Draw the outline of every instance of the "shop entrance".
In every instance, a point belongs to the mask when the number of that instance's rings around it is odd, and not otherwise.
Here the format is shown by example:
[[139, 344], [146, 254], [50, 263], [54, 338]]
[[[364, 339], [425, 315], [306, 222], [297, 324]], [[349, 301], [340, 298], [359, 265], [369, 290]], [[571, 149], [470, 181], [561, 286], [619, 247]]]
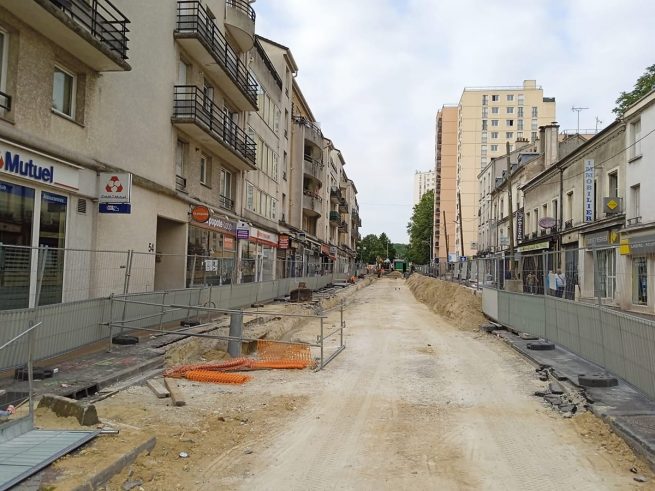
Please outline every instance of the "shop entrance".
[[185, 269], [186, 265], [185, 250], [187, 237], [185, 223], [172, 220], [162, 217], [157, 217], [156, 247], [155, 270], [155, 290], [164, 290], [182, 288], [185, 286]]

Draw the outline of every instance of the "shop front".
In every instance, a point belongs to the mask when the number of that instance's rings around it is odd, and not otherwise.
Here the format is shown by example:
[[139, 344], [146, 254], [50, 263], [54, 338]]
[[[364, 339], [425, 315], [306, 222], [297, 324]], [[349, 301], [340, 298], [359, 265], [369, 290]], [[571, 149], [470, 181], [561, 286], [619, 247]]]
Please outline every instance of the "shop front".
[[617, 247], [619, 243], [619, 235], [617, 231], [610, 229], [581, 235], [585, 246], [584, 265], [585, 276], [581, 286], [583, 297], [603, 298], [606, 302], [614, 303], [617, 290]]
[[623, 303], [632, 305], [635, 310], [652, 312], [653, 302], [653, 296], [649, 291], [653, 285], [649, 284], [652, 273], [655, 269], [655, 229], [629, 234], [621, 234], [619, 252], [624, 259], [624, 270], [623, 275], [626, 279], [626, 284], [621, 290], [623, 297]]
[[[545, 288], [545, 284], [544, 271], [552, 271], [553, 267], [553, 259], [552, 254], [545, 254], [552, 244], [549, 240], [520, 246], [516, 250], [519, 260], [519, 269], [521, 273], [522, 288], [524, 293], [544, 294]], [[511, 278], [509, 261], [509, 256], [499, 262], [499, 283], [503, 289], [506, 280]]]
[[[80, 168], [36, 151], [0, 142], [0, 310], [24, 308], [60, 303], [65, 299], [65, 289], [72, 280], [65, 275], [65, 247], [80, 247], [66, 235], [71, 228], [71, 198], [79, 192], [80, 182]], [[86, 224], [81, 222], [75, 223], [75, 235], [92, 235], [91, 220]], [[93, 195], [94, 189], [87, 189], [87, 193]]]
[[236, 281], [236, 223], [229, 219], [213, 215], [204, 222], [193, 221], [189, 224], [187, 258], [187, 273], [186, 286], [190, 287], [206, 285], [221, 285], [230, 284]]
[[279, 238], [276, 233], [270, 232], [254, 227], [250, 227], [249, 240], [240, 242], [240, 248], [242, 272], [242, 283], [253, 282], [270, 281], [275, 279], [277, 250]]

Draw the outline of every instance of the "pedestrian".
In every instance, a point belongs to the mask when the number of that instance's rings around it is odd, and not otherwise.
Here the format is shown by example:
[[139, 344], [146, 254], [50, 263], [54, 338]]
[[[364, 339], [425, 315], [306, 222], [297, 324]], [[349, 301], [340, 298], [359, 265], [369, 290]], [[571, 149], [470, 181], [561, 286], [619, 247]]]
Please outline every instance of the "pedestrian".
[[555, 277], [556, 295], [557, 297], [562, 298], [566, 284], [566, 279], [564, 273], [563, 275], [560, 269], [558, 269]]
[[535, 294], [536, 288], [536, 279], [535, 275], [531, 272], [529, 272], [526, 277], [527, 286], [528, 288], [528, 292], [531, 294]]

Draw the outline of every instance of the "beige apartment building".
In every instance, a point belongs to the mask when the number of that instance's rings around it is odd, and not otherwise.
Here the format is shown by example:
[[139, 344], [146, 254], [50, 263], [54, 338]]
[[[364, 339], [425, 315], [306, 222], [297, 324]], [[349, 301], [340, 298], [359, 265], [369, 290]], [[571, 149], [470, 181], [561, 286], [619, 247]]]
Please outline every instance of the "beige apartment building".
[[436, 173], [434, 169], [427, 171], [416, 171], [414, 176], [413, 195], [413, 203], [414, 205], [418, 204], [423, 196], [426, 192], [435, 190], [436, 180]]
[[437, 112], [436, 123], [435, 160], [435, 190], [433, 238], [434, 257], [442, 263], [446, 262], [449, 253], [455, 253], [455, 243], [457, 208], [457, 133], [458, 107], [454, 105], [445, 105]]
[[[537, 140], [538, 128], [555, 121], [555, 98], [544, 98], [542, 88], [536, 84], [536, 80], [525, 80], [522, 86], [465, 88], [458, 103], [457, 136], [457, 191], [461, 206], [457, 205], [457, 224], [455, 236], [455, 249], [459, 255], [476, 255], [478, 250], [478, 236], [479, 186], [477, 176], [492, 158], [502, 155], [506, 152], [505, 143], [509, 142], [512, 150], [517, 139]], [[462, 236], [464, 243], [460, 244]]]
[[[0, 203], [0, 244], [12, 248], [11, 271], [3, 266], [3, 274], [11, 274], [11, 301], [3, 302], [0, 308], [19, 308], [106, 295], [123, 289], [121, 278], [96, 278], [83, 272], [98, 271], [100, 261], [124, 263], [125, 251], [135, 251], [130, 291], [145, 291], [234, 282], [263, 281], [295, 273], [288, 252], [292, 243], [305, 241], [300, 231], [313, 236], [319, 254], [327, 249], [330, 264], [328, 235], [318, 233], [326, 225], [329, 196], [324, 167], [304, 169], [323, 205], [304, 209], [304, 199], [294, 195], [291, 166], [293, 97], [297, 67], [288, 48], [255, 36], [255, 11], [248, 0], [99, 1], [0, 0]], [[103, 173], [118, 177], [121, 189], [130, 189], [129, 202], [103, 207], [99, 194], [108, 184]], [[311, 157], [323, 163], [327, 145], [320, 131], [300, 136], [314, 144]], [[45, 281], [37, 295], [35, 265], [47, 245]], [[101, 255], [84, 252], [63, 254], [63, 248], [114, 251]], [[316, 213], [302, 213], [292, 227], [291, 215], [299, 209]], [[206, 206], [207, 216], [198, 220], [193, 211]], [[357, 228], [348, 228], [350, 245]], [[294, 182], [302, 194], [303, 181]]]

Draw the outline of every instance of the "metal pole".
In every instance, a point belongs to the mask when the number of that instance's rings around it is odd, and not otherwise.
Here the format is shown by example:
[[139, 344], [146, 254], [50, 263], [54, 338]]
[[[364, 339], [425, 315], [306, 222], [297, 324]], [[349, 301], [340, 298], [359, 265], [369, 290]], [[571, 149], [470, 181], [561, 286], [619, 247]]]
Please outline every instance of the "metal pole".
[[[125, 277], [124, 284], [123, 294], [127, 295], [129, 288], [131, 272], [132, 264], [133, 250], [129, 249], [128, 252]], [[125, 320], [126, 315], [127, 301], [123, 305], [122, 317], [123, 325]], [[123, 335], [125, 327], [121, 326], [120, 335]]]
[[112, 325], [114, 321], [113, 317], [114, 303], [114, 295], [113, 291], [110, 295], [110, 309], [109, 330], [109, 343], [107, 352], [111, 352], [112, 350], [112, 339], [113, 335], [112, 330]]
[[29, 413], [32, 427], [34, 423], [34, 408], [33, 385], [33, 363], [34, 341], [34, 331], [30, 330], [28, 337], [28, 373], [29, 395]]
[[599, 265], [598, 260], [597, 250], [595, 247], [593, 250], [594, 272], [594, 287], [596, 291], [597, 300], [598, 304], [598, 321], [600, 329], [602, 350], [603, 356], [603, 366], [606, 367], [606, 360], [605, 347], [603, 325], [602, 321], [603, 319], [602, 310], [601, 285], [598, 270]]
[[233, 357], [237, 357], [241, 355], [241, 348], [243, 329], [243, 312], [241, 311], [230, 314], [230, 320], [229, 335], [231, 340], [228, 343], [228, 353]]
[[508, 202], [509, 210], [508, 214], [509, 218], [509, 253], [510, 259], [509, 263], [510, 279], [514, 279], [514, 269], [513, 265], [514, 259], [514, 227], [513, 223], [514, 219], [513, 211], [512, 194], [511, 166], [510, 157], [510, 144], [508, 140], [506, 143], [506, 150], [507, 154], [506, 158], [507, 174], [508, 198]]
[[324, 360], [324, 322], [323, 318], [320, 318], [320, 368], [322, 369], [324, 366], [323, 362]]
[[47, 261], [48, 252], [48, 246], [43, 246], [38, 248], [39, 254], [38, 268], [36, 289], [35, 296], [35, 302], [34, 304], [37, 308], [39, 306], [43, 280], [46, 265]]
[[159, 323], [159, 330], [163, 332], [163, 318], [165, 310], [165, 301], [167, 293], [168, 292], [164, 291], [162, 297], [162, 302], [160, 318]]

